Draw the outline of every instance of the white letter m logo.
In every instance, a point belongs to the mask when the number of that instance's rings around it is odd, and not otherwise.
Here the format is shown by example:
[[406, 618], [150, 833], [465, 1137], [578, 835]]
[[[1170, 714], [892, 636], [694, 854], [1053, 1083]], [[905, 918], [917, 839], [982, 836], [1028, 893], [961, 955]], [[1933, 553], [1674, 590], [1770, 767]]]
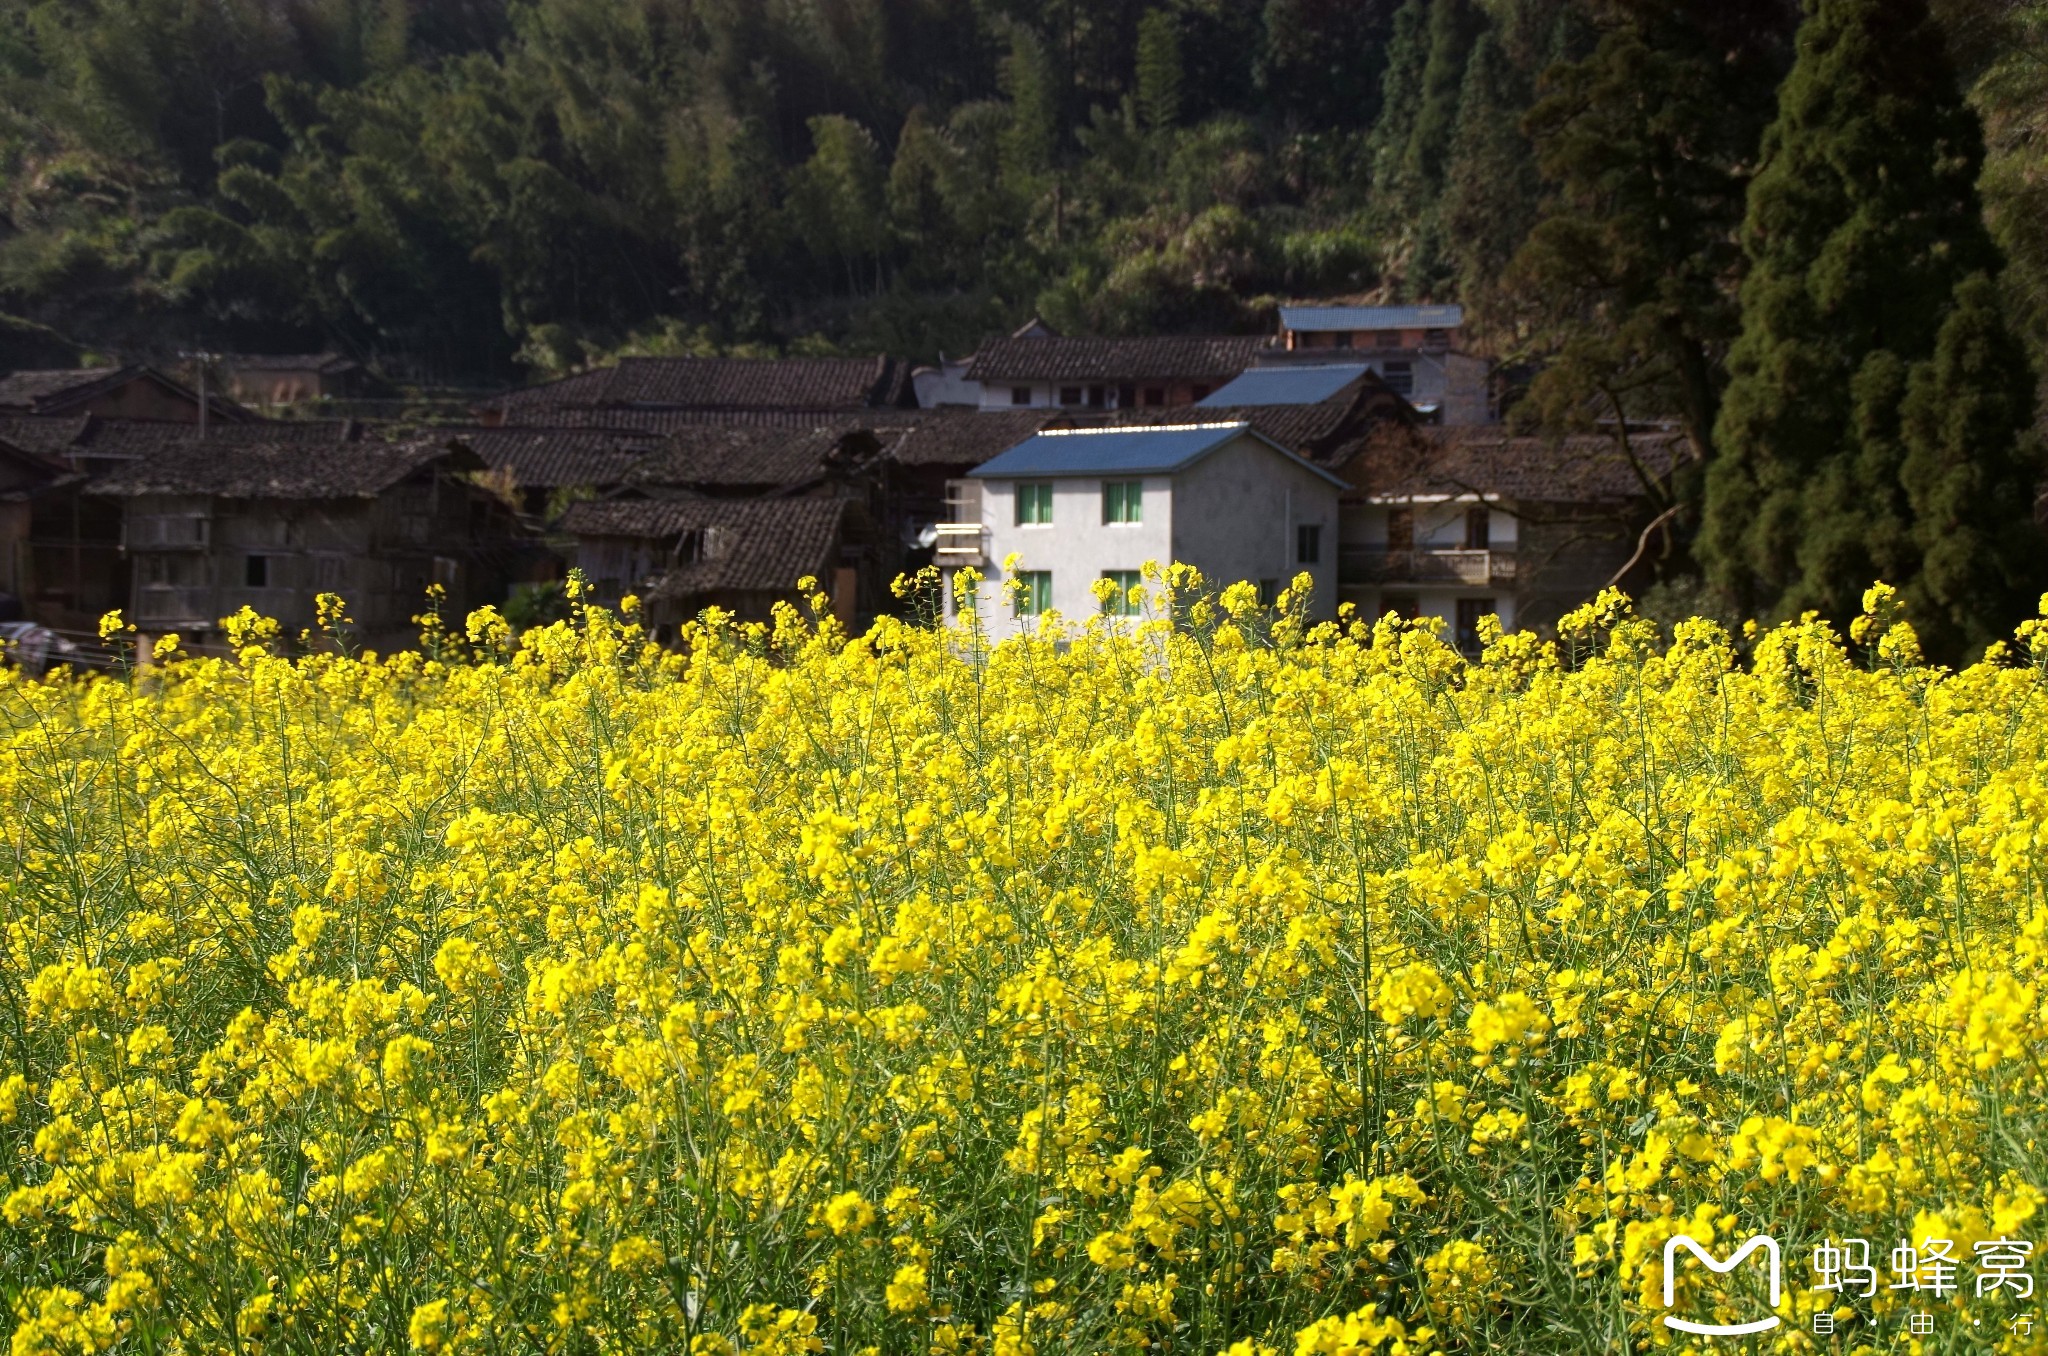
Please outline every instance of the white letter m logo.
[[[1767, 1253], [1769, 1264], [1769, 1302], [1774, 1309], [1781, 1299], [1781, 1267], [1779, 1247], [1774, 1238], [1761, 1235], [1748, 1239], [1725, 1261], [1717, 1261], [1691, 1236], [1679, 1234], [1668, 1239], [1664, 1249], [1663, 1303], [1667, 1309], [1676, 1301], [1674, 1292], [1676, 1255], [1681, 1245], [1712, 1272], [1725, 1275], [1730, 1272], [1754, 1251], [1762, 1249]], [[1731, 1336], [1762, 1332], [1777, 1326], [1781, 1320], [1775, 1314], [1746, 1323], [1727, 1325], [1702, 1324], [1667, 1315], [1663, 1321], [1668, 1327], [1689, 1333], [1711, 1336]]]

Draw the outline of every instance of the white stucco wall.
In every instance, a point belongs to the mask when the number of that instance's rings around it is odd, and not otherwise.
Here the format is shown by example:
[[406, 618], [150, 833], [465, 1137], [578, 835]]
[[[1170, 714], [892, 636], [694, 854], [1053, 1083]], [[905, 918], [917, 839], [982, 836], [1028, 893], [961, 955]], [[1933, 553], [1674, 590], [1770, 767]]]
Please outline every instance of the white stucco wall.
[[982, 619], [992, 637], [1014, 635], [1022, 626], [1000, 599], [1000, 586], [1007, 578], [1001, 563], [1015, 552], [1020, 570], [1046, 570], [1052, 573], [1052, 606], [1068, 618], [1082, 620], [1100, 611], [1091, 589], [1105, 571], [1138, 571], [1148, 560], [1165, 564], [1172, 560], [1173, 478], [1164, 476], [1138, 477], [1143, 484], [1141, 522], [1133, 524], [1103, 523], [1103, 485], [1109, 476], [1053, 478], [1053, 512], [1051, 524], [1016, 524], [1016, 480], [983, 481], [982, 510], [990, 564], [984, 572]]

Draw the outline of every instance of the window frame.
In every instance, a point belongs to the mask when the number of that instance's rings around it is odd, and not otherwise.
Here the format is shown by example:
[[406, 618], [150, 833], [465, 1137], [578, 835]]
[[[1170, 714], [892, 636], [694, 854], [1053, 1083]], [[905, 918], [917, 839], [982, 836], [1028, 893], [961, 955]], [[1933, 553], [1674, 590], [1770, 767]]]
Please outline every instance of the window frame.
[[1318, 523], [1300, 523], [1296, 525], [1296, 563], [1302, 565], [1320, 565], [1322, 524]]
[[[1019, 527], [1034, 527], [1051, 526], [1054, 520], [1053, 493], [1053, 481], [1018, 481], [1013, 489], [1013, 525]], [[1027, 502], [1032, 508], [1027, 512]]]
[[1143, 480], [1106, 480], [1102, 481], [1102, 524], [1114, 526], [1134, 526], [1143, 524]]
[[1016, 407], [1027, 407], [1032, 404], [1033, 396], [1033, 389], [1029, 386], [1012, 386], [1011, 391], [1011, 406]]
[[1062, 386], [1059, 390], [1059, 397], [1058, 404], [1065, 408], [1073, 408], [1080, 407], [1084, 400], [1084, 388], [1080, 386]]
[[1487, 505], [1481, 504], [1470, 507], [1466, 510], [1464, 522], [1464, 549], [1470, 551], [1491, 551], [1491, 510]]
[[1042, 616], [1051, 609], [1052, 575], [1051, 570], [1018, 570], [1012, 578], [1023, 583], [1025, 587], [1013, 593], [1015, 616], [1019, 618], [1034, 618]]
[[251, 552], [244, 555], [243, 587], [255, 589], [267, 589], [273, 586], [271, 582], [271, 556], [267, 553]]
[[1120, 617], [1131, 617], [1140, 615], [1138, 608], [1130, 602], [1130, 591], [1143, 585], [1143, 570], [1105, 570], [1100, 573], [1100, 578], [1117, 583], [1117, 594], [1101, 608], [1104, 615]]

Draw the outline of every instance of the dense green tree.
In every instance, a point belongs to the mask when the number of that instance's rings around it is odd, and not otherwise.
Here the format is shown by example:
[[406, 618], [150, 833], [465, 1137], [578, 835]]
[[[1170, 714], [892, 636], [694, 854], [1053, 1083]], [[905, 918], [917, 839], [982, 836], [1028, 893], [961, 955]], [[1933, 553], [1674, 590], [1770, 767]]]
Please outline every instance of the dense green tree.
[[1905, 575], [1910, 614], [1936, 653], [1967, 653], [2008, 635], [2014, 620], [2029, 615], [2048, 578], [2042, 533], [2031, 512], [2045, 470], [2035, 429], [2034, 372], [2021, 344], [2006, 323], [1997, 288], [1985, 274], [1975, 274], [1958, 286], [1931, 360], [1916, 367], [1902, 410], [1904, 456], [1900, 476], [1911, 515], [1913, 545], [1920, 555], [1917, 575]]
[[1155, 9], [1147, 12], [1141, 23], [1137, 50], [1136, 87], [1137, 106], [1148, 128], [1156, 131], [1174, 126], [1180, 120], [1183, 86], [1183, 71], [1178, 27], [1175, 17], [1166, 10]]
[[[887, 179], [878, 145], [870, 132], [852, 119], [836, 115], [823, 115], [810, 120], [815, 149], [796, 180], [793, 204], [798, 216], [800, 236], [814, 252], [844, 264], [850, 291], [857, 293], [870, 285], [863, 275], [878, 270], [887, 230], [886, 199]], [[872, 280], [877, 291], [881, 280]]]
[[2037, 363], [2048, 360], [2048, 0], [1938, 0], [1935, 11], [1948, 31], [1960, 67], [1971, 85], [1970, 102], [1985, 124], [1986, 160], [1980, 184], [1990, 225], [2009, 262], [1999, 282], [2010, 314], [2021, 326]]
[[1394, 15], [1394, 0], [1266, 0], [1262, 13], [1263, 40], [1259, 45], [1254, 78], [1266, 104], [1289, 118], [1318, 127], [1346, 129], [1372, 127], [1382, 110], [1380, 91]]
[[1739, 329], [1736, 293], [1742, 262], [1738, 236], [1750, 174], [1789, 56], [1797, 9], [1787, 0], [1603, 0], [1596, 10], [1602, 34], [1590, 54], [1552, 66], [1526, 123], [1538, 167], [1555, 192], [1522, 246], [1506, 281], [1513, 311], [1532, 334], [1545, 367], [1529, 394], [1525, 411], [1554, 432], [1625, 426], [1625, 420], [1676, 416], [1704, 454], [1711, 454], [1727, 350]]
[[[2003, 467], [2026, 463], [2012, 430], [2031, 419], [2032, 382], [1974, 277], [1999, 266], [1974, 190], [1982, 153], [1978, 123], [1961, 101], [1940, 33], [1922, 0], [1816, 0], [1798, 33], [1797, 50], [1748, 195], [1741, 333], [1728, 355], [1731, 378], [1716, 421], [1699, 552], [1712, 580], [1742, 609], [1784, 614], [1812, 608], [1839, 619], [1855, 614], [1862, 589], [1880, 568], [1921, 600], [1944, 643], [1960, 644], [2009, 627], [2009, 595], [1957, 593], [1961, 572], [1928, 556], [1937, 538], [1965, 532], [1988, 544], [2017, 540], [2031, 515], [2031, 495], [2009, 492], [1961, 501], [1957, 485], [2009, 486]], [[1885, 560], [1901, 540], [1912, 542], [1912, 558]], [[1900, 397], [1904, 373], [1905, 420], [1885, 408]], [[1937, 401], [1971, 414], [1936, 413]]]
[[1474, 322], [1490, 320], [1503, 310], [1495, 293], [1511, 259], [1527, 237], [1537, 215], [1544, 191], [1530, 146], [1519, 125], [1521, 112], [1530, 105], [1530, 79], [1514, 66], [1499, 35], [1491, 32], [1481, 35], [1466, 67], [1438, 210], [1446, 244], [1444, 252], [1456, 294], [1472, 310]]

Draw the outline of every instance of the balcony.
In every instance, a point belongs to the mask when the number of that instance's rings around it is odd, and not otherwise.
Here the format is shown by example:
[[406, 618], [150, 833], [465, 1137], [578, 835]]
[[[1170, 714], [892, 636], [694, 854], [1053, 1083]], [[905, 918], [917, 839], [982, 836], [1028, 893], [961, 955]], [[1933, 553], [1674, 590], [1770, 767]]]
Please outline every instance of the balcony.
[[952, 522], [937, 524], [934, 561], [940, 568], [979, 567], [985, 565], [985, 529], [981, 523]]
[[1514, 585], [1516, 581], [1516, 558], [1512, 553], [1488, 550], [1438, 549], [1389, 550], [1382, 548], [1351, 547], [1340, 550], [1340, 582], [1348, 584], [1441, 584], [1485, 588]]

